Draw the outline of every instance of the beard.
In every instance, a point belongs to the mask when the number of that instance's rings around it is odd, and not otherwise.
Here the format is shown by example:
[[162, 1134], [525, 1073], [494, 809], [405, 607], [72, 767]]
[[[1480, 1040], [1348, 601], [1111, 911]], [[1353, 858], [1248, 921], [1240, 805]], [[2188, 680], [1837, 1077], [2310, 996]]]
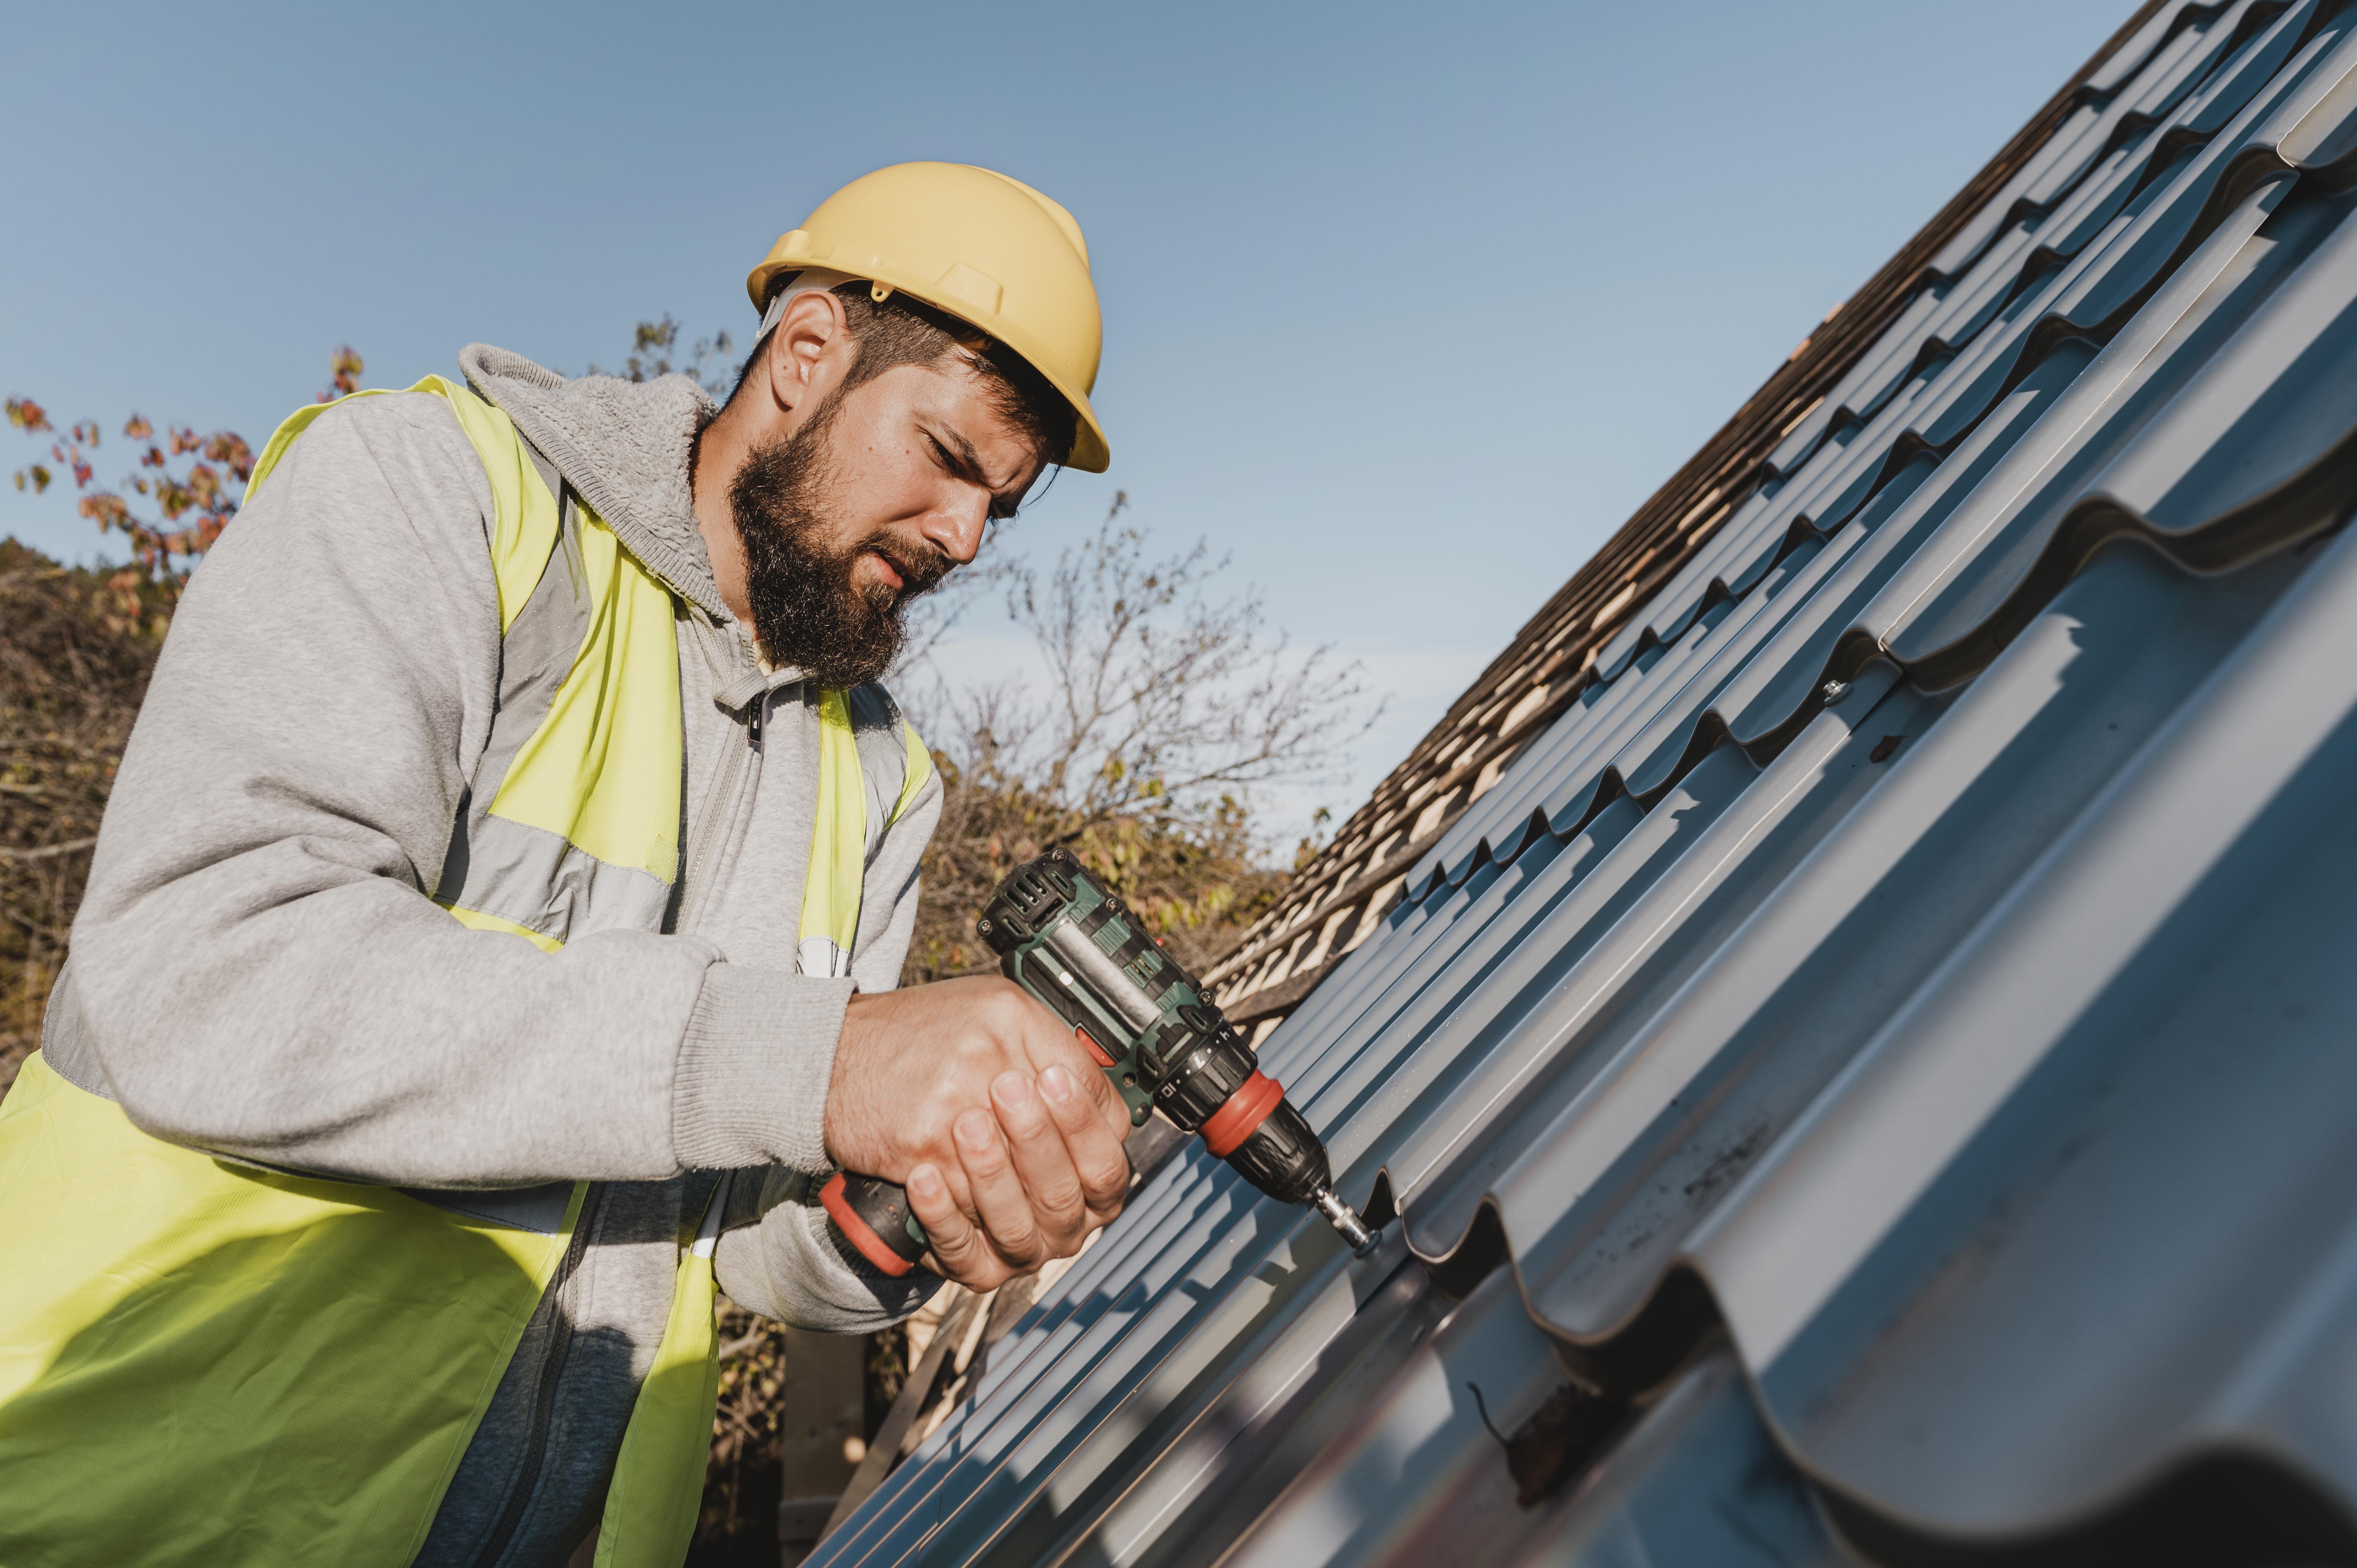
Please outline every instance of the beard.
[[[822, 688], [846, 689], [878, 680], [899, 653], [907, 633], [901, 613], [908, 603], [936, 587], [953, 564], [927, 542], [911, 547], [881, 529], [836, 551], [826, 542], [845, 532], [834, 521], [835, 499], [829, 432], [836, 406], [832, 400], [796, 432], [754, 450], [729, 485], [729, 505], [745, 555], [754, 633], [772, 667], [796, 666]], [[860, 589], [850, 574], [861, 555], [871, 551], [885, 556], [903, 580], [898, 591], [880, 584]]]

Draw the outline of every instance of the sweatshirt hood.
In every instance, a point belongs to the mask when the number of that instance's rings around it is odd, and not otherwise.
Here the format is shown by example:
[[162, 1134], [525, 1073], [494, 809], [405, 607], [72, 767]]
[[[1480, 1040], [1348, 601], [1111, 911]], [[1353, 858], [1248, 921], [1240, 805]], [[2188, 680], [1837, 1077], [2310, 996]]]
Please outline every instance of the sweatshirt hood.
[[691, 377], [673, 373], [639, 383], [600, 374], [567, 379], [514, 353], [478, 342], [460, 351], [459, 365], [475, 391], [506, 413], [633, 553], [671, 588], [726, 624], [733, 619], [721, 601], [692, 504], [690, 461], [696, 435], [718, 410], [716, 404]]

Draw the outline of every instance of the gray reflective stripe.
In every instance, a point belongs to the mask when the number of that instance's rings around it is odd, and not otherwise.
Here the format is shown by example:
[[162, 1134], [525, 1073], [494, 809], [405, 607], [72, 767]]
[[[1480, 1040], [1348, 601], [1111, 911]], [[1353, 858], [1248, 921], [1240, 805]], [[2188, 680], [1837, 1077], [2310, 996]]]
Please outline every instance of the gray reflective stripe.
[[492, 816], [490, 811], [509, 768], [527, 741], [546, 720], [554, 694], [572, 669], [590, 631], [593, 611], [582, 553], [578, 507], [570, 494], [562, 494], [560, 530], [551, 560], [503, 639], [500, 701], [488, 742], [456, 826], [436, 901], [496, 917], [562, 943], [600, 929], [661, 929], [672, 887], [640, 868], [606, 865], [551, 831]]
[[573, 1183], [559, 1181], [525, 1188], [456, 1190], [404, 1187], [396, 1189], [412, 1197], [446, 1211], [538, 1234], [554, 1235], [562, 1229], [573, 1192]]
[[829, 978], [842, 978], [851, 974], [851, 958], [827, 935], [814, 935], [801, 939], [797, 948], [797, 972], [804, 975]]
[[852, 723], [867, 799], [864, 854], [872, 863], [907, 778], [907, 752], [901, 716], [894, 701], [881, 685], [868, 684], [847, 691], [845, 703]]
[[506, 920], [563, 943], [595, 930], [617, 929], [660, 929], [672, 894], [670, 886], [638, 867], [624, 867], [599, 861], [554, 832], [485, 814], [468, 823], [468, 869], [464, 889], [455, 901], [461, 907]]
[[554, 693], [570, 672], [589, 633], [594, 612], [581, 549], [577, 510], [567, 496], [562, 507], [562, 521], [552, 558], [527, 602], [502, 639], [500, 702], [490, 739], [474, 778], [472, 793], [481, 811], [489, 809], [515, 756], [546, 719]]
[[726, 1171], [722, 1173], [717, 1187], [707, 1200], [704, 1216], [690, 1251], [694, 1257], [709, 1259], [715, 1254], [717, 1238], [722, 1228], [736, 1172]]
[[516, 434], [519, 444], [552, 497], [556, 498], [562, 505], [564, 496], [563, 482], [559, 472], [551, 459], [528, 437], [519, 429]]

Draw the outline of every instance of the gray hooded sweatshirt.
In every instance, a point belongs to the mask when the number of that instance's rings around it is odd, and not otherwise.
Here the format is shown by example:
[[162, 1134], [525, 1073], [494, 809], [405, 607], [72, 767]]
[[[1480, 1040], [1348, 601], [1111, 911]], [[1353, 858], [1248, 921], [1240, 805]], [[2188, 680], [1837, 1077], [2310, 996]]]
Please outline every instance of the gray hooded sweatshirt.
[[604, 930], [546, 956], [528, 943], [467, 929], [430, 901], [500, 692], [500, 628], [488, 542], [494, 505], [483, 467], [443, 398], [420, 392], [351, 400], [319, 417], [210, 553], [183, 598], [121, 768], [43, 1038], [45, 1058], [70, 1081], [114, 1100], [149, 1134], [242, 1161], [414, 1189], [433, 1200], [501, 1216], [561, 1210], [563, 1185], [592, 1181], [574, 1241], [447, 1492], [419, 1563], [502, 1565], [559, 1562], [593, 1526], [630, 1409], [669, 1316], [681, 1227], [735, 1170], [715, 1263], [722, 1290], [753, 1311], [822, 1331], [871, 1331], [909, 1313], [940, 1283], [920, 1272], [888, 1281], [831, 1242], [815, 1198], [826, 1088], [848, 996], [893, 987], [914, 926], [919, 858], [940, 812], [938, 778], [871, 846], [850, 978], [803, 977], [793, 966], [818, 779], [817, 696], [792, 670], [770, 672], [720, 601], [690, 501], [691, 445], [715, 407], [692, 380], [565, 379], [479, 344], [460, 356], [467, 376], [684, 605], [677, 620], [686, 744], [686, 868], [673, 933]]

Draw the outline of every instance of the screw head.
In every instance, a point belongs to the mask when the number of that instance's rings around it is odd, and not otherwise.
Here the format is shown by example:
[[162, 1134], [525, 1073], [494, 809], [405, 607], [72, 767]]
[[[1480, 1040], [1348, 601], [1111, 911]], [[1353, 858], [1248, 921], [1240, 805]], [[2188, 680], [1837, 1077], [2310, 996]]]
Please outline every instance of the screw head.
[[1821, 688], [1821, 696], [1826, 704], [1837, 703], [1850, 690], [1849, 682], [1837, 679], [1833, 679], [1825, 682]]

